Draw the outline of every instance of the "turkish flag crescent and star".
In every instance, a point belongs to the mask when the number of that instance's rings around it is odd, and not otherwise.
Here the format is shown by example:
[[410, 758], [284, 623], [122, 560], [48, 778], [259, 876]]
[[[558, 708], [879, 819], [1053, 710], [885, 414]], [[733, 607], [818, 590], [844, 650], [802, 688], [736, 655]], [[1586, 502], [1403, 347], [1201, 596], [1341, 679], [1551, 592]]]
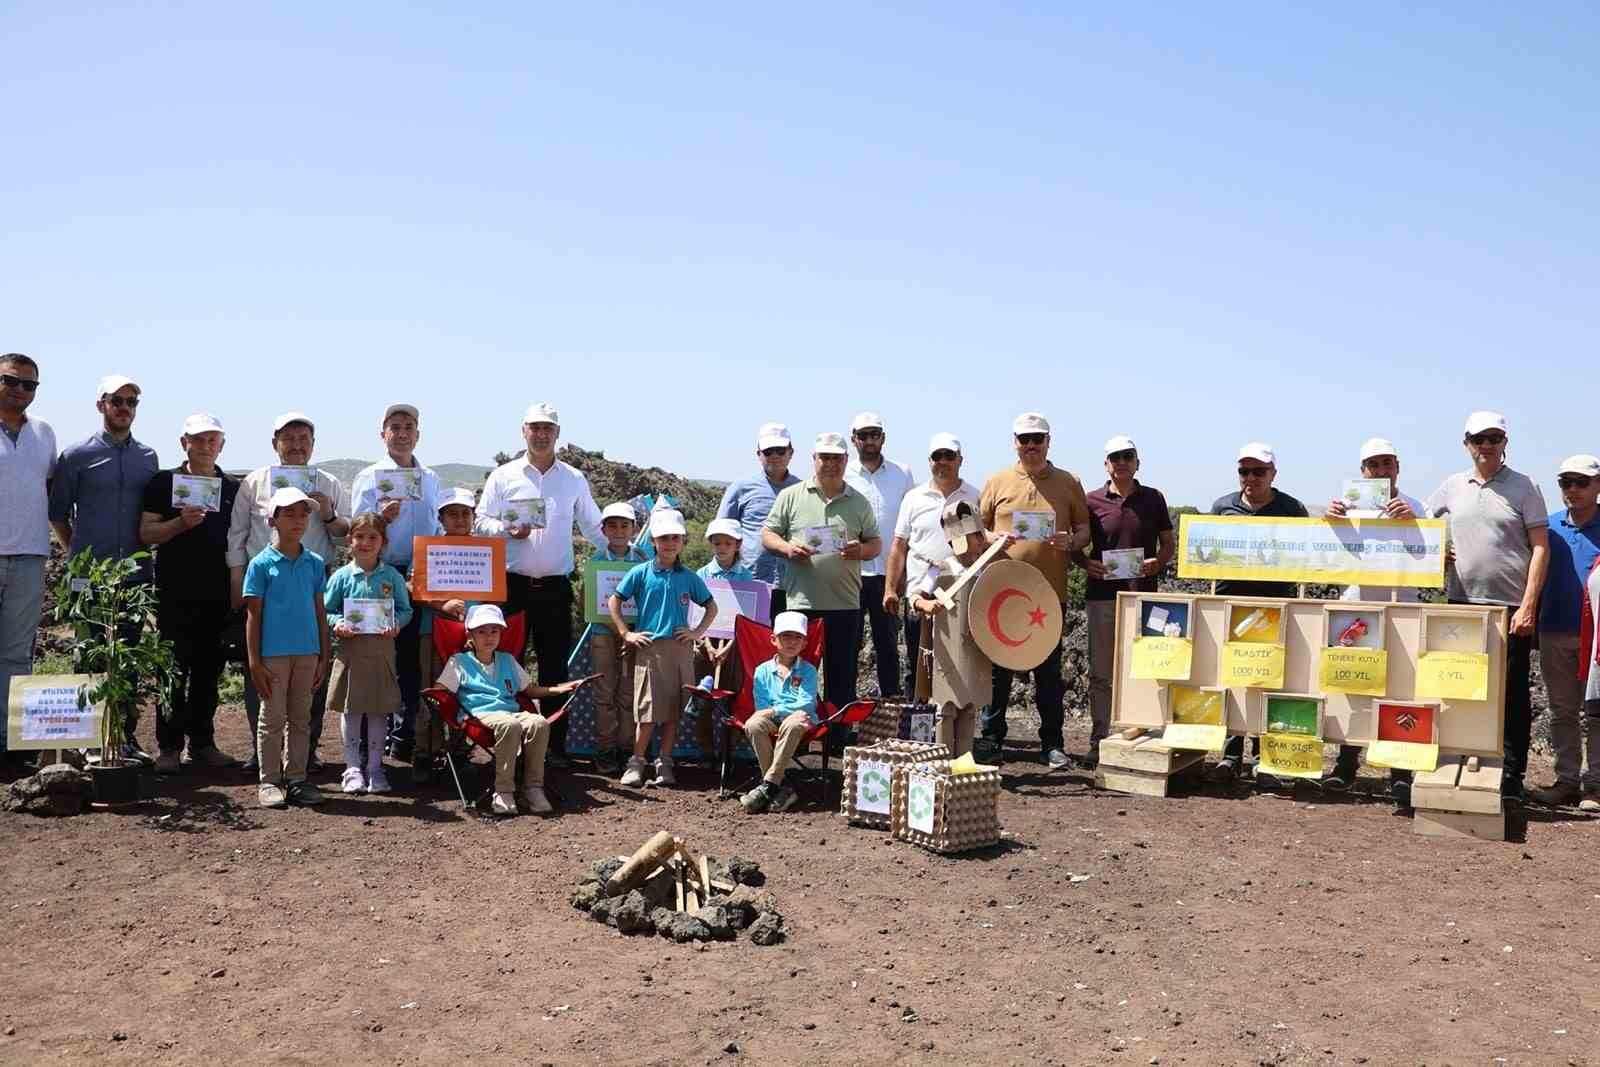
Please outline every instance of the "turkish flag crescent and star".
[[1012, 670], [1028, 670], [1041, 664], [1060, 643], [1063, 622], [1060, 603], [1047, 579], [1031, 564], [1013, 560], [997, 560], [987, 566], [975, 581], [969, 601], [968, 625], [974, 641], [993, 663]]

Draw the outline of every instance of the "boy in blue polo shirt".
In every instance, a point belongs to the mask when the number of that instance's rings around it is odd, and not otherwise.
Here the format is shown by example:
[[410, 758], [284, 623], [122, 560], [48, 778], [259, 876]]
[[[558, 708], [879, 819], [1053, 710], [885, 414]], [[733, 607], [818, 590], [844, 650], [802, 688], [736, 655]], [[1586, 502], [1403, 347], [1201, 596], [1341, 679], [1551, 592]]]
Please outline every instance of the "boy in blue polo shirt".
[[[608, 607], [615, 632], [635, 656], [634, 707], [637, 724], [633, 754], [621, 780], [623, 785], [636, 786], [644, 784], [645, 757], [652, 737], [660, 725], [659, 752], [655, 781], [663, 785], [675, 784], [672, 750], [679, 716], [684, 704], [684, 687], [693, 684], [693, 649], [717, 615], [716, 605], [703, 579], [678, 561], [687, 534], [681, 513], [663, 509], [652, 514], [649, 527], [657, 558], [632, 568], [609, 598]], [[636, 630], [630, 630], [621, 613], [621, 604], [630, 598], [637, 605]], [[687, 626], [688, 607], [691, 602], [704, 607], [704, 615], [696, 628]]]
[[[743, 532], [739, 521], [731, 518], [715, 518], [706, 527], [706, 538], [712, 547], [713, 558], [696, 572], [701, 578], [751, 582], [756, 580], [751, 570], [743, 564], [741, 556]], [[703, 680], [710, 677], [713, 687], [736, 693], [742, 686], [742, 672], [735, 642], [731, 640], [706, 639], [698, 643], [695, 661], [695, 675]], [[702, 713], [697, 720], [700, 747], [703, 752], [715, 751], [712, 715]]]
[[277, 489], [269, 501], [270, 522], [276, 539], [252, 559], [245, 570], [243, 587], [249, 672], [263, 703], [256, 728], [259, 759], [258, 801], [262, 807], [283, 808], [289, 802], [309, 806], [322, 802], [319, 790], [306, 780], [312, 696], [326, 673], [331, 645], [323, 605], [325, 570], [323, 558], [301, 545], [313, 507], [310, 497], [296, 488]]
[[[795, 803], [796, 793], [782, 782], [789, 762], [804, 742], [806, 734], [818, 721], [818, 671], [801, 656], [808, 632], [808, 619], [800, 612], [787, 611], [777, 615], [773, 629], [774, 658], [757, 666], [752, 679], [754, 712], [746, 722], [745, 733], [757, 755], [764, 780], [740, 798], [741, 805], [750, 815], [767, 811], [784, 811]], [[772, 735], [777, 730], [776, 745]]]

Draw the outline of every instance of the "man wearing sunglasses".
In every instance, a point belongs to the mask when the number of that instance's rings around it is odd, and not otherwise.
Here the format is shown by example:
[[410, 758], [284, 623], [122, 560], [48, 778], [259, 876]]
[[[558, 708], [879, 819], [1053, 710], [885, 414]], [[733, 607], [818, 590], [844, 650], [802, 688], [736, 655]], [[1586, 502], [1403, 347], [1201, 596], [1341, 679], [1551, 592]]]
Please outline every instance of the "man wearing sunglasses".
[[[38, 364], [28, 356], [19, 353], [0, 354], [0, 469], [0, 701], [6, 697], [11, 677], [31, 674], [34, 642], [43, 604], [45, 585], [45, 563], [49, 553], [48, 487], [56, 465], [56, 440], [52, 429], [45, 421], [25, 415], [39, 387]], [[5, 737], [0, 732], [0, 753], [4, 753]]]
[[721, 501], [716, 517], [733, 519], [739, 522], [742, 533], [741, 560], [756, 579], [772, 585], [771, 617], [775, 618], [786, 606], [786, 598], [782, 589], [785, 567], [783, 557], [764, 548], [762, 535], [768, 515], [779, 492], [801, 481], [788, 470], [794, 452], [790, 432], [783, 423], [769, 422], [759, 426], [756, 453], [762, 471], [757, 476], [729, 484]]
[[1565, 508], [1550, 514], [1549, 563], [1547, 578], [1539, 601], [1538, 640], [1541, 673], [1547, 688], [1556, 780], [1548, 787], [1529, 790], [1530, 799], [1549, 805], [1573, 805], [1587, 800], [1600, 810], [1600, 730], [1590, 729], [1587, 739], [1587, 768], [1581, 716], [1584, 708], [1584, 688], [1579, 676], [1580, 628], [1586, 585], [1600, 550], [1600, 457], [1582, 454], [1569, 457], [1558, 468], [1558, 483]]
[[[881, 416], [871, 412], [862, 412], [852, 420], [851, 439], [858, 457], [845, 467], [845, 481], [867, 499], [880, 531], [893, 531], [902, 503], [914, 482], [908, 467], [882, 456], [886, 433]], [[880, 694], [886, 697], [901, 693], [898, 646], [900, 623], [898, 614], [885, 611], [887, 552], [861, 563], [861, 610], [866, 613], [871, 632]], [[908, 657], [914, 653], [914, 646], [908, 646]]]
[[1505, 461], [1509, 433], [1504, 415], [1490, 411], [1476, 411], [1466, 420], [1463, 443], [1473, 467], [1451, 476], [1424, 501], [1427, 515], [1448, 518], [1450, 546], [1447, 597], [1453, 603], [1503, 605], [1512, 611], [1507, 642], [1502, 795], [1517, 803], [1522, 802], [1531, 724], [1530, 663], [1539, 603], [1548, 567], [1548, 513], [1541, 491], [1529, 477], [1510, 468]]

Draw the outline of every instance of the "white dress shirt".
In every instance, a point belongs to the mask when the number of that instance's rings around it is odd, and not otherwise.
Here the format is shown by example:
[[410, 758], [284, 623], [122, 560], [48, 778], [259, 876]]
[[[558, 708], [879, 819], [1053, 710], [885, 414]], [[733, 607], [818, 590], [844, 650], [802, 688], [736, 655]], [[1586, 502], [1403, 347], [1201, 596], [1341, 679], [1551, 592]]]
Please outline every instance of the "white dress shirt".
[[0, 555], [31, 555], [48, 556], [50, 551], [47, 483], [54, 473], [57, 460], [56, 440], [52, 428], [44, 420], [28, 417], [14, 442], [6, 432], [0, 432]]
[[544, 499], [546, 527], [533, 530], [526, 539], [507, 538], [507, 571], [537, 578], [570, 575], [574, 569], [572, 529], [575, 521], [582, 535], [598, 548], [608, 544], [601, 530], [601, 513], [594, 500], [585, 476], [575, 468], [557, 459], [544, 474], [529, 462], [525, 454], [491, 471], [483, 489], [476, 510], [476, 532], [483, 536], [506, 536], [506, 525], [498, 517], [507, 501], [521, 499]]
[[[421, 472], [421, 500], [401, 500], [399, 514], [387, 527], [387, 543], [381, 553], [381, 559], [404, 573], [411, 563], [414, 537], [435, 535], [441, 532], [437, 517], [440, 484], [437, 474], [413, 458], [415, 468]], [[381, 513], [381, 496], [376, 487], [376, 471], [398, 469], [399, 465], [388, 456], [382, 461], [369, 465], [356, 475], [351, 488], [352, 516], [367, 512]]]
[[[272, 542], [268, 510], [273, 491], [268, 482], [271, 467], [263, 467], [251, 472], [243, 478], [231, 512], [227, 543], [226, 561], [229, 567], [243, 567]], [[301, 542], [304, 547], [317, 554], [330, 569], [337, 564], [337, 549], [321, 517], [320, 508], [313, 502], [309, 523]], [[333, 502], [335, 519], [349, 519], [349, 500], [341, 484], [335, 477], [319, 469], [316, 473], [316, 488]]]
[[954, 558], [942, 528], [942, 513], [947, 505], [964, 500], [977, 512], [981, 492], [963, 480], [948, 496], [937, 489], [930, 480], [910, 490], [905, 496], [894, 527], [894, 538], [907, 540], [908, 546], [906, 581], [908, 590], [916, 590], [932, 564], [943, 566], [952, 576], [960, 574], [963, 568]]
[[[869, 500], [879, 531], [890, 530], [899, 513], [903, 500], [914, 484], [914, 478], [907, 466], [884, 458], [876, 471], [870, 471], [856, 459], [851, 460], [845, 471], [845, 481]], [[886, 575], [889, 546], [885, 546], [875, 558], [861, 561], [861, 575], [865, 577]]]

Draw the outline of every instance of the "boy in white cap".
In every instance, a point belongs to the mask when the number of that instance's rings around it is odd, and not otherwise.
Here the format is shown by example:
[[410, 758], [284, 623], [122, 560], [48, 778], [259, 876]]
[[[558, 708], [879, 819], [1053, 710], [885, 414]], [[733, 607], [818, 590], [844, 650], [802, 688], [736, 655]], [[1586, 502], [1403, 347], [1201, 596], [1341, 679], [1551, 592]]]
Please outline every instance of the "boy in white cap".
[[[905, 497], [914, 485], [913, 475], [907, 466], [882, 455], [887, 433], [882, 416], [869, 411], [857, 414], [851, 422], [851, 440], [857, 455], [845, 467], [845, 481], [868, 500], [880, 532], [892, 532]], [[901, 694], [899, 643], [900, 620], [884, 609], [889, 552], [880, 552], [878, 557], [862, 560], [860, 605], [868, 620], [873, 648], [880, 695], [887, 697]]]
[[[741, 805], [748, 814], [785, 810], [795, 803], [796, 793], [783, 783], [787, 766], [804, 741], [806, 733], [818, 722], [818, 674], [816, 668], [802, 657], [809, 621], [800, 611], [784, 611], [775, 618], [773, 630], [774, 657], [756, 668], [752, 680], [755, 711], [745, 723], [745, 733], [756, 754], [764, 780], [741, 797]], [[776, 746], [771, 735], [777, 729]]]
[[[696, 571], [701, 578], [751, 582], [755, 580], [752, 573], [741, 561], [742, 529], [736, 519], [719, 518], [709, 521], [705, 535], [713, 550], [713, 558]], [[703, 680], [708, 677], [725, 691], [736, 692], [742, 687], [741, 663], [734, 640], [729, 639], [720, 642], [706, 638], [697, 644], [695, 662], [695, 675]], [[713, 750], [713, 723], [710, 715], [702, 713], [697, 723], [701, 750], [708, 752]]]
[[1528, 791], [1532, 800], [1553, 805], [1600, 803], [1600, 729], [1600, 721], [1589, 719], [1586, 769], [1583, 719], [1586, 691], [1579, 677], [1580, 633], [1586, 585], [1600, 553], [1600, 457], [1582, 453], [1568, 457], [1558, 466], [1558, 484], [1565, 507], [1549, 516], [1549, 569], [1539, 603], [1538, 637], [1541, 672], [1546, 684], [1550, 714], [1550, 735], [1555, 761], [1555, 781], [1549, 786]]
[[[660, 785], [676, 784], [672, 753], [678, 719], [685, 701], [684, 687], [693, 685], [693, 647], [716, 618], [717, 606], [702, 578], [679, 561], [687, 530], [680, 512], [663, 509], [650, 516], [650, 531], [656, 559], [635, 566], [615, 589], [608, 604], [614, 630], [635, 655], [634, 709], [637, 722], [634, 750], [621, 781], [628, 786], [643, 785], [648, 747], [659, 726], [659, 748], [655, 780]], [[630, 629], [621, 612], [623, 600], [633, 600], [637, 607], [636, 629]], [[692, 602], [701, 606], [705, 612], [697, 627], [687, 626], [688, 605]]]
[[762, 470], [754, 477], [734, 482], [728, 486], [718, 508], [717, 517], [733, 519], [741, 525], [741, 557], [756, 579], [774, 586], [774, 611], [782, 610], [783, 598], [781, 587], [784, 570], [783, 558], [762, 545], [762, 529], [779, 492], [800, 482], [789, 470], [794, 451], [790, 431], [782, 422], [766, 422], [758, 428], [755, 452]]
[[1427, 516], [1449, 518], [1451, 553], [1447, 554], [1447, 597], [1451, 602], [1501, 605], [1512, 611], [1507, 642], [1502, 795], [1519, 804], [1525, 797], [1524, 783], [1531, 728], [1530, 668], [1539, 604], [1548, 566], [1548, 513], [1542, 493], [1529, 477], [1507, 466], [1508, 427], [1504, 416], [1494, 411], [1476, 411], [1467, 417], [1462, 444], [1473, 466], [1448, 478], [1424, 501]]
[[263, 548], [248, 564], [243, 580], [249, 674], [262, 701], [257, 730], [259, 773], [258, 800], [262, 807], [281, 808], [289, 802], [309, 806], [322, 802], [320, 791], [306, 780], [312, 697], [326, 676], [330, 653], [329, 633], [324, 609], [325, 569], [323, 558], [301, 545], [314, 505], [310, 497], [296, 487], [278, 489], [267, 504], [276, 543]]
[[[544, 715], [521, 710], [516, 699], [519, 693], [539, 700], [570, 693], [582, 683], [574, 680], [551, 687], [537, 686], [512, 653], [497, 650], [506, 619], [497, 605], [479, 604], [466, 614], [471, 649], [450, 656], [436, 683], [457, 696], [461, 709], [479, 719], [495, 733], [495, 779], [491, 810], [497, 816], [550, 813], [553, 808], [542, 786], [550, 731]], [[519, 766], [523, 776], [520, 792], [516, 783]]]
[[[594, 626], [590, 636], [590, 649], [595, 673], [600, 675], [594, 697], [596, 740], [594, 762], [597, 772], [617, 775], [622, 769], [622, 750], [631, 747], [637, 731], [633, 715], [633, 690], [635, 674], [635, 659], [618, 634], [608, 626]], [[648, 557], [632, 543], [637, 523], [633, 506], [626, 502], [615, 502], [602, 511], [601, 529], [608, 544], [591, 558], [602, 561], [646, 562]]]

